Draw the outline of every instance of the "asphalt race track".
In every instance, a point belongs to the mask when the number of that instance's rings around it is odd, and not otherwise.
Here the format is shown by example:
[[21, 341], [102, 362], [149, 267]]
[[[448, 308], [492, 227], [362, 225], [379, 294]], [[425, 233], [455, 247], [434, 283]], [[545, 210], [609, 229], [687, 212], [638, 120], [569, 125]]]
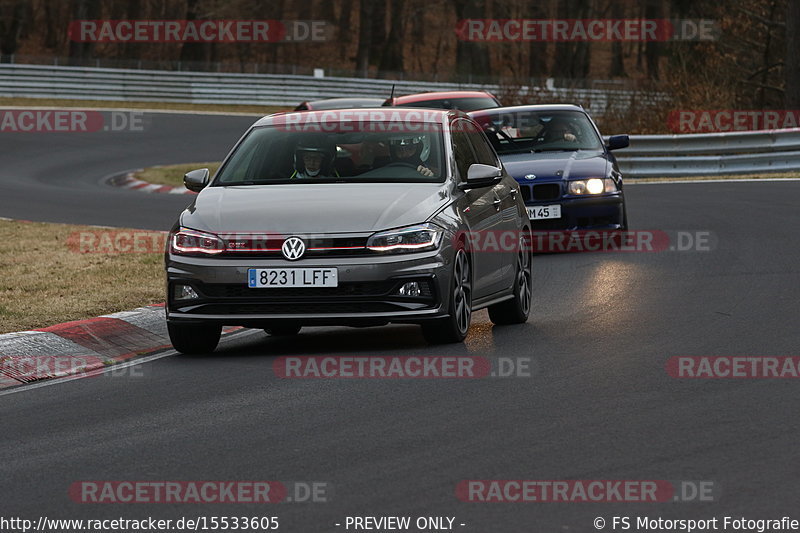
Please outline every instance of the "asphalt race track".
[[188, 196], [157, 194], [148, 195], [100, 185], [110, 176], [146, 166], [221, 160], [258, 116], [237, 116], [147, 113], [144, 118], [142, 131], [95, 132], [0, 133], [0, 183], [2, 187], [0, 198], [0, 216], [39, 221], [131, 227], [143, 229], [169, 230], [176, 216], [192, 199]]
[[[427, 347], [415, 325], [360, 329], [308, 328], [295, 340], [271, 338], [253, 329], [225, 341], [215, 353], [199, 357], [169, 356], [112, 376], [75, 380], [0, 397], [0, 491], [3, 516], [66, 518], [179, 518], [183, 516], [279, 516], [281, 532], [343, 531], [346, 515], [452, 516], [458, 532], [594, 532], [593, 519], [603, 517], [610, 532], [612, 516], [688, 519], [721, 517], [774, 518], [797, 513], [797, 484], [800, 468], [794, 460], [800, 428], [797, 418], [797, 379], [675, 379], [664, 368], [673, 356], [799, 356], [800, 249], [797, 236], [798, 182], [740, 183], [635, 185], [626, 190], [631, 229], [710, 233], [710, 249], [648, 253], [589, 253], [540, 255], [534, 261], [536, 304], [527, 325], [493, 328], [485, 312], [477, 313], [465, 345]], [[4, 134], [0, 162], [0, 216], [37, 220], [167, 229], [189, 197], [123, 191], [101, 184], [102, 177], [141, 166], [221, 158], [254, 118], [160, 114], [152, 116], [152, 129], [139, 134]], [[87, 480], [268, 480], [327, 483], [328, 502], [267, 505], [77, 504], [67, 495], [71, 483]], [[531, 376], [466, 380], [280, 379], [273, 372], [275, 357], [284, 355], [467, 355], [530, 360]], [[714, 501], [647, 503], [469, 503], [455, 497], [458, 481], [475, 479], [526, 480], [689, 480], [714, 482]]]

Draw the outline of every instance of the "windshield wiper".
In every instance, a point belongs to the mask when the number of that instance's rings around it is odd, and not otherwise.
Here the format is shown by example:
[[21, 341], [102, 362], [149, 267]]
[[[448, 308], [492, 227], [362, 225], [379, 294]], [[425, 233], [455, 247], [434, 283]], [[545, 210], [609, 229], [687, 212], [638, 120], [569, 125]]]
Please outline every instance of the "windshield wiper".
[[580, 151], [582, 148], [540, 148], [531, 150], [532, 153], [549, 152], [563, 152]]

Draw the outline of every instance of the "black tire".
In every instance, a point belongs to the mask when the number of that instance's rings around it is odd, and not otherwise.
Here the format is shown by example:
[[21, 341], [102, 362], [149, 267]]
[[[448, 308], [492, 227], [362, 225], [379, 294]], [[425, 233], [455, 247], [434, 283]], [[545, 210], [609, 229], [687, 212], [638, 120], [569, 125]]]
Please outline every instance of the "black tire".
[[168, 322], [167, 324], [170, 340], [174, 348], [179, 352], [186, 354], [195, 354], [212, 353], [219, 343], [222, 327], [218, 325], [202, 324], [181, 324]]
[[628, 231], [629, 227], [626, 205], [623, 202], [623, 218], [622, 227], [619, 229], [622, 231]]
[[265, 328], [264, 330], [268, 335], [273, 336], [279, 337], [288, 336], [293, 336], [298, 334], [301, 330], [301, 326], [276, 326], [278, 327]]
[[487, 307], [490, 319], [496, 325], [518, 324], [527, 322], [529, 316], [532, 298], [532, 258], [531, 249], [532, 241], [530, 235], [525, 233], [520, 238], [516, 261], [515, 275], [513, 289], [514, 298]]
[[449, 301], [449, 313], [447, 317], [424, 323], [422, 327], [423, 336], [429, 344], [459, 343], [463, 341], [467, 334], [471, 322], [472, 308], [472, 271], [469, 259], [464, 249], [457, 249], [453, 259], [453, 270], [450, 290], [448, 295]]

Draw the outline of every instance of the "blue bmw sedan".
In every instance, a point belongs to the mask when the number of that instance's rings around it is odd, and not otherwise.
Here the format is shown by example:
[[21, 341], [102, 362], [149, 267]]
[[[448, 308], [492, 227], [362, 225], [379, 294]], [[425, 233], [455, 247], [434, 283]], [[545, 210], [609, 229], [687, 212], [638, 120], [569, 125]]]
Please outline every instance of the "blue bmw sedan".
[[622, 177], [612, 151], [630, 145], [628, 135], [613, 135], [605, 145], [596, 125], [583, 108], [573, 105], [527, 105], [487, 109], [471, 112], [470, 116], [482, 127], [508, 172], [518, 182], [534, 230], [627, 230], [628, 226]]

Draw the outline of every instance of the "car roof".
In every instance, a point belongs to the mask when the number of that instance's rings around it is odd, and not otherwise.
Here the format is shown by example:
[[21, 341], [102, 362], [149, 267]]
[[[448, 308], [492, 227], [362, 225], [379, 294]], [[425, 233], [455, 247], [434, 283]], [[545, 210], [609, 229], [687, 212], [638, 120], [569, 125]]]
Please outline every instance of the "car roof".
[[[343, 97], [339, 98], [334, 98], [309, 101], [304, 101], [295, 108], [307, 105], [314, 107], [325, 107], [328, 109], [343, 108], [366, 107], [373, 107], [380, 106], [384, 99], [382, 98], [356, 97]], [[334, 107], [326, 107], [328, 106], [336, 106]]]
[[369, 108], [358, 108], [311, 111], [300, 111], [282, 112], [264, 116], [255, 123], [253, 127], [276, 125], [297, 125], [323, 123], [327, 121], [350, 121], [357, 120], [362, 116], [364, 121], [385, 121], [406, 120], [410, 122], [422, 122], [446, 125], [449, 121], [459, 117], [464, 118], [470, 117], [462, 111], [454, 110], [418, 108], [376, 107]]
[[467, 112], [471, 116], [475, 116], [492, 115], [506, 113], [544, 111], [576, 111], [586, 113], [585, 109], [579, 105], [571, 104], [534, 104], [530, 105], [510, 106], [484, 109]]
[[430, 100], [433, 99], [447, 99], [470, 98], [490, 98], [495, 101], [495, 97], [490, 93], [486, 91], [479, 91], [458, 90], [454, 91], [450, 91], [430, 92], [418, 93], [400, 96], [395, 97], [395, 103], [410, 103]]

